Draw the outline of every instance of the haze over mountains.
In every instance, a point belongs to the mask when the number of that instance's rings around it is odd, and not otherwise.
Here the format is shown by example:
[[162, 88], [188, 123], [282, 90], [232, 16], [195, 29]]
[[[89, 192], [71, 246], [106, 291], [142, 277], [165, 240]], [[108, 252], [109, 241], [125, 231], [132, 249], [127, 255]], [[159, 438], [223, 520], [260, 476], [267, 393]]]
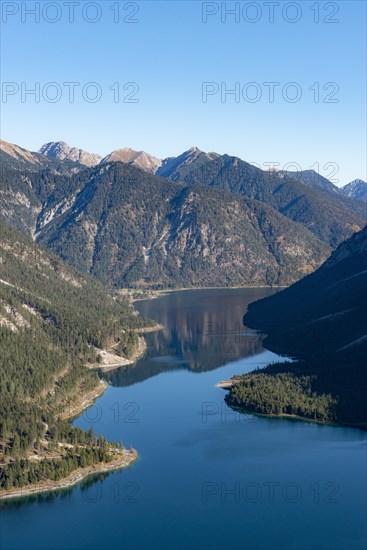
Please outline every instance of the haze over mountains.
[[1, 154], [2, 165], [0, 214], [6, 221], [52, 250], [69, 263], [98, 277], [104, 282], [119, 286], [140, 284], [154, 286], [287, 285], [317, 268], [336, 246], [366, 224], [365, 205], [342, 195], [326, 185], [313, 184], [308, 173], [301, 174], [305, 181], [284, 173], [263, 171], [236, 157], [203, 152], [194, 147], [179, 156], [161, 161], [145, 153], [124, 149], [113, 152], [91, 168], [82, 163], [97, 162], [98, 158], [91, 159], [86, 152], [69, 148], [66, 144], [50, 143], [40, 149], [48, 154], [33, 153], [2, 141]]

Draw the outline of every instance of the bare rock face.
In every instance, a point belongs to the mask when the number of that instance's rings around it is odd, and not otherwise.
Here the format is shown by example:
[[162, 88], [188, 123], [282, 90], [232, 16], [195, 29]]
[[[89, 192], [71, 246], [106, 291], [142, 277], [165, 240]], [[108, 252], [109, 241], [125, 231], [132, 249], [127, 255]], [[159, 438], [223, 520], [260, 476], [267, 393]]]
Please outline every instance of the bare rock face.
[[162, 160], [144, 151], [137, 151], [127, 148], [117, 149], [102, 159], [101, 164], [109, 162], [122, 162], [139, 167], [146, 172], [171, 179], [175, 181], [180, 181], [183, 176], [190, 167], [201, 165], [220, 156], [215, 153], [206, 153], [195, 147], [193, 147], [176, 157], [169, 157]]
[[88, 166], [90, 167], [95, 166], [100, 162], [102, 157], [96, 154], [87, 152], [81, 149], [71, 147], [63, 141], [57, 142], [51, 142], [44, 144], [38, 152], [50, 158], [62, 160], [67, 160]]
[[136, 151], [130, 148], [125, 148], [117, 149], [102, 159], [101, 164], [104, 164], [110, 162], [122, 162], [136, 166], [140, 168], [149, 173], [155, 174], [163, 162], [159, 159], [143, 151]]

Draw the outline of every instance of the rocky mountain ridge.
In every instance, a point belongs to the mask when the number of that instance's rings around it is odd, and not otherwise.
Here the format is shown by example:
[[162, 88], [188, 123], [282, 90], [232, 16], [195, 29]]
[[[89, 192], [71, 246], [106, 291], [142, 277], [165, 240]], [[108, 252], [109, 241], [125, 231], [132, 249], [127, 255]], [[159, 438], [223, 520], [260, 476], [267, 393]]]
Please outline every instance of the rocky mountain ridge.
[[38, 152], [50, 158], [56, 158], [60, 160], [67, 160], [81, 164], [87, 166], [94, 166], [100, 163], [102, 157], [98, 155], [93, 153], [89, 153], [81, 149], [71, 147], [66, 143], [62, 141], [57, 142], [50, 142], [45, 144], [40, 148]]
[[361, 179], [357, 179], [342, 187], [341, 190], [342, 194], [354, 200], [361, 201], [359, 202], [367, 203], [367, 183]]
[[[167, 177], [160, 177], [142, 169], [136, 163], [148, 161], [144, 155], [127, 149], [123, 150], [124, 162], [106, 162], [90, 168], [67, 160], [51, 159], [43, 155], [22, 150], [20, 161], [16, 150], [8, 148], [0, 186], [1, 203], [0, 214], [6, 221], [52, 250], [75, 267], [91, 273], [103, 281], [117, 286], [144, 285], [154, 286], [287, 285], [315, 269], [329, 254], [331, 249], [364, 225], [363, 205], [324, 189], [312, 187], [285, 174], [265, 172], [235, 157], [204, 153], [194, 147], [176, 159], [169, 159], [158, 169]], [[35, 169], [32, 160], [39, 157], [44, 162]]]

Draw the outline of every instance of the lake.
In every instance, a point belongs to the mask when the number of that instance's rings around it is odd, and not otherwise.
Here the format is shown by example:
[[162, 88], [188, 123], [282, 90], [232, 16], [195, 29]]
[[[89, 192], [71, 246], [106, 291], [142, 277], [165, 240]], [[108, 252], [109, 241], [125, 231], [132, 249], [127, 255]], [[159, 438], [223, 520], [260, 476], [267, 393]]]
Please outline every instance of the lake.
[[366, 545], [366, 433], [357, 429], [323, 425], [291, 419], [263, 417], [238, 413], [224, 406], [225, 391], [215, 386], [220, 381], [278, 360], [278, 356], [262, 348], [262, 336], [241, 326], [247, 304], [272, 292], [266, 289], [179, 291], [154, 300], [135, 303], [140, 313], [165, 325], [163, 331], [146, 335], [148, 348], [145, 356], [132, 367], [126, 367], [104, 374], [110, 385], [101, 398], [75, 421], [76, 425], [134, 447], [138, 450], [139, 460], [129, 469], [91, 479], [67, 491], [10, 502], [1, 506], [1, 549], [132, 549], [147, 550], [228, 549], [364, 549]]

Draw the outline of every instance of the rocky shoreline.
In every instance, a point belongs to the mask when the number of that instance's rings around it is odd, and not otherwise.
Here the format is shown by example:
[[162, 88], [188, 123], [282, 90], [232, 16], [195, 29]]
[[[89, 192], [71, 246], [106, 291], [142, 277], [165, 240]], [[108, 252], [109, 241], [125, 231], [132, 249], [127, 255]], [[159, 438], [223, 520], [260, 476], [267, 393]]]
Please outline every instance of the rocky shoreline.
[[216, 384], [216, 387], [226, 390], [228, 390], [234, 385], [239, 382], [240, 382], [240, 379], [232, 378], [234, 379], [224, 380]]
[[106, 372], [120, 367], [134, 364], [139, 359], [143, 356], [147, 348], [145, 339], [143, 335], [153, 332], [159, 331], [165, 328], [160, 323], [153, 326], [143, 327], [135, 330], [136, 334], [138, 334], [138, 344], [137, 348], [130, 358], [121, 357], [112, 351], [102, 350], [100, 353], [101, 362], [88, 365], [86, 366], [90, 369], [99, 370]]
[[135, 331], [138, 334], [145, 334], [162, 330], [165, 327], [161, 324], [157, 323], [156, 325], [140, 328]]

